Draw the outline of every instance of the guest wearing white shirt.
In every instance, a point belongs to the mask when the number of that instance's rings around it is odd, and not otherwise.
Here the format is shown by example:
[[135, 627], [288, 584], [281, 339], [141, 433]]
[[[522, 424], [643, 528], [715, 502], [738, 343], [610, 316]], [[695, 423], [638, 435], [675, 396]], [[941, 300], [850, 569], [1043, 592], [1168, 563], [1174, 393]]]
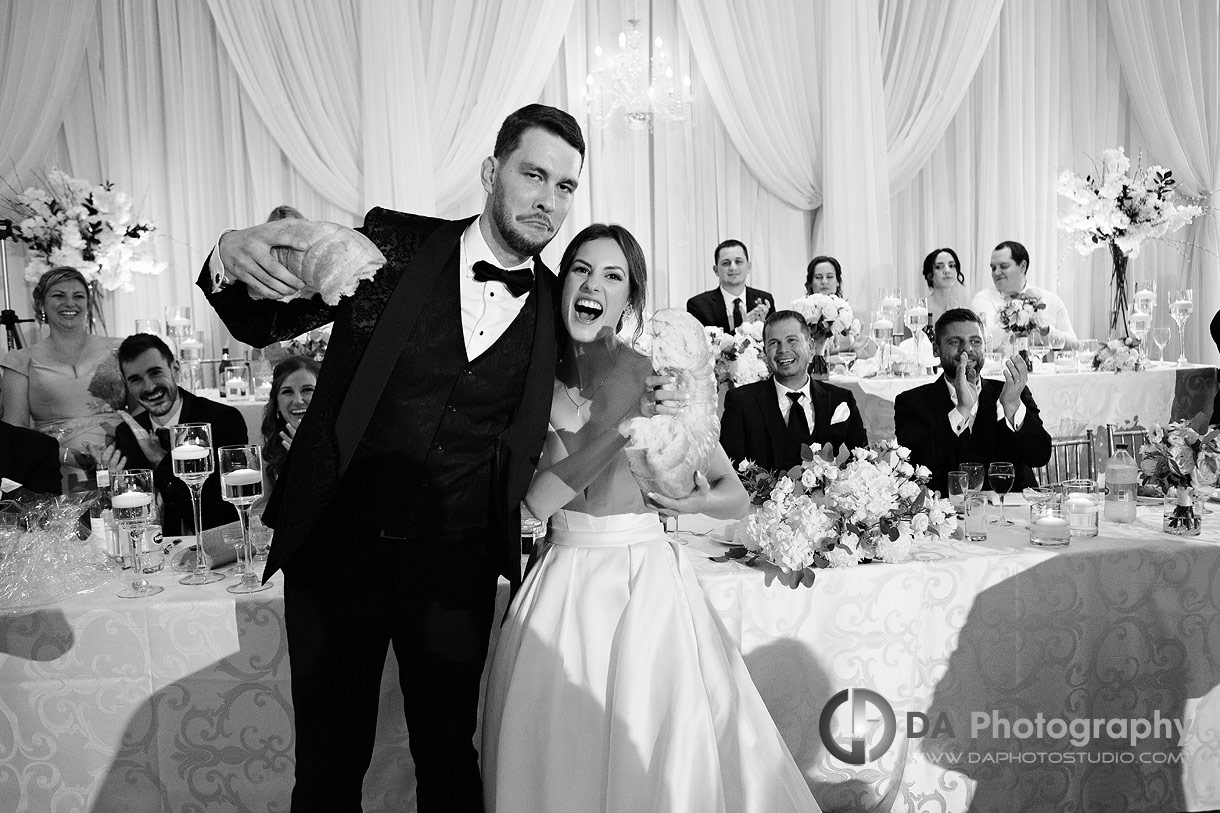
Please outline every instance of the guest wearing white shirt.
[[1014, 490], [1038, 485], [1032, 469], [1046, 464], [1051, 454], [1051, 438], [1042, 425], [1037, 407], [1027, 387], [1028, 369], [1019, 356], [1004, 361], [1004, 383], [980, 377], [985, 355], [982, 321], [969, 309], [952, 309], [938, 318], [935, 328], [935, 351], [944, 372], [935, 381], [899, 394], [895, 401], [895, 431], [898, 442], [911, 450], [911, 462], [928, 467], [932, 474], [929, 487], [947, 495], [947, 474], [965, 462], [988, 464], [1001, 461], [1014, 463]]
[[773, 375], [768, 379], [728, 390], [721, 425], [721, 444], [735, 465], [747, 458], [769, 471], [790, 469], [801, 462], [801, 444], [817, 448], [830, 442], [836, 453], [844, 446], [850, 449], [866, 446], [869, 441], [852, 391], [812, 379], [807, 372], [813, 356], [807, 323], [798, 311], [777, 311], [766, 319], [763, 331], [765, 359]]
[[746, 321], [759, 321], [774, 310], [774, 300], [771, 293], [746, 286], [751, 266], [747, 247], [739, 240], [729, 239], [719, 244], [715, 249], [713, 270], [720, 282], [718, 288], [701, 293], [687, 300], [687, 311], [706, 326], [716, 326], [729, 333]]
[[1006, 241], [997, 245], [991, 256], [990, 267], [994, 288], [979, 291], [972, 300], [971, 307], [983, 320], [989, 341], [993, 347], [998, 347], [1005, 339], [1005, 332], [999, 321], [999, 313], [1007, 301], [1022, 293], [1037, 298], [1047, 306], [1043, 312], [1045, 320], [1040, 326], [1041, 334], [1051, 340], [1057, 337], [1063, 337], [1065, 349], [1071, 349], [1077, 341], [1067, 310], [1062, 300], [1053, 292], [1027, 283], [1029, 256], [1025, 247], [1016, 241]]

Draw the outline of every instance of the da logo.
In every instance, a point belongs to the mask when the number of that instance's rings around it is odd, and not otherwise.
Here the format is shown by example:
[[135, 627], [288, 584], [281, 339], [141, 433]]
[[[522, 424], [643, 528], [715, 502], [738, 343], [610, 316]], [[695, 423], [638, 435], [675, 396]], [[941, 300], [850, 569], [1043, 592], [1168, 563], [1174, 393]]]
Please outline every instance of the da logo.
[[[886, 752], [894, 740], [896, 732], [896, 719], [892, 707], [882, 695], [870, 689], [844, 689], [832, 697], [825, 706], [820, 717], [819, 730], [822, 741], [831, 754], [843, 762], [856, 765], [861, 765], [879, 758]], [[846, 703], [850, 703], [850, 750], [832, 735], [831, 726], [834, 713]], [[884, 724], [880, 738], [870, 748], [866, 737], [860, 733], [865, 729], [868, 705], [877, 709]]]

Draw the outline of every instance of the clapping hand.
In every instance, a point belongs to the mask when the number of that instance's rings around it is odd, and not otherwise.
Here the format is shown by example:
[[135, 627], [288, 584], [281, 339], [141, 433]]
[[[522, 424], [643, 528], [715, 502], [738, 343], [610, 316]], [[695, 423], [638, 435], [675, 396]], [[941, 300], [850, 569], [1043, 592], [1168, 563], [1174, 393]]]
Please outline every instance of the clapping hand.
[[292, 234], [293, 219], [282, 219], [261, 224], [245, 229], [228, 232], [221, 236], [218, 246], [219, 256], [227, 276], [245, 283], [251, 298], [281, 299], [297, 292], [303, 287], [304, 282], [292, 274], [276, 259], [272, 249], [280, 247], [303, 251], [309, 247], [306, 242]]
[[131, 430], [141, 450], [153, 468], [160, 464], [167, 452], [162, 446], [156, 435], [143, 427], [127, 411], [119, 411], [118, 414]]
[[975, 369], [973, 378], [969, 375], [971, 358], [969, 352], [963, 351], [956, 359], [957, 371], [953, 383], [957, 396], [958, 404], [957, 409], [964, 415], [968, 416], [973, 409], [978, 399], [977, 383], [979, 378], [978, 371]]
[[1028, 381], [1029, 369], [1022, 357], [1015, 356], [1005, 360], [1003, 370], [1005, 382], [999, 400], [1006, 413], [1011, 416], [1019, 406], [1021, 402], [1021, 395]]
[[765, 320], [770, 311], [770, 305], [768, 301], [759, 297], [749, 312], [745, 314], [744, 321], [749, 322], [761, 322]]
[[279, 436], [286, 453], [290, 448], [297, 429], [297, 425], [291, 422], [286, 422], [285, 429], [279, 432]]

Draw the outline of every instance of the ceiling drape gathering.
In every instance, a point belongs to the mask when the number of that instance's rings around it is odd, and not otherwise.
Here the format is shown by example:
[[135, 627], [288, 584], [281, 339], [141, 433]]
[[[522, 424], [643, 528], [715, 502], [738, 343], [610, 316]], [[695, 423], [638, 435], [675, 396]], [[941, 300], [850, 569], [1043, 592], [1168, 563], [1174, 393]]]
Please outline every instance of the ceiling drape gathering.
[[[1054, 228], [1063, 203], [1053, 187], [1061, 169], [1085, 170], [1109, 146], [1172, 168], [1188, 194], [1208, 193], [1220, 183], [1219, 11], [1213, 0], [958, 0], [833, 2], [829, 0], [534, 0], [514, 4], [495, 0], [305, 0], [294, 4], [149, 0], [14, 0], [0, 11], [0, 141], [4, 182], [21, 189], [53, 164], [92, 181], [112, 180], [158, 228], [153, 249], [171, 271], [108, 298], [116, 333], [167, 304], [194, 304], [211, 343], [226, 336], [191, 283], [221, 229], [260, 222], [275, 204], [293, 203], [310, 217], [354, 225], [374, 205], [453, 217], [483, 205], [477, 170], [507, 112], [539, 99], [569, 109], [585, 126], [589, 152], [572, 215], [546, 257], [552, 262], [577, 228], [593, 220], [623, 222], [637, 234], [651, 259], [653, 305], [680, 307], [688, 296], [712, 286], [711, 249], [728, 236], [746, 241], [755, 260], [754, 281], [785, 303], [801, 292], [805, 264], [814, 253], [834, 253], [844, 261], [848, 296], [865, 317], [880, 285], [900, 285], [909, 296], [923, 292], [919, 263], [933, 247], [957, 248], [970, 292], [990, 284], [986, 261], [996, 241], [1018, 238], [1032, 251], [1031, 278], [1064, 296], [1081, 335], [1104, 333], [1108, 263], [1099, 253], [1082, 260]], [[635, 8], [649, 40], [662, 35], [677, 70], [691, 75], [693, 100], [690, 122], [637, 133], [617, 123], [602, 131], [588, 127], [581, 96], [596, 46], [616, 51], [616, 35]], [[1195, 286], [1199, 303], [1189, 336], [1206, 336], [1206, 322], [1220, 305], [1220, 237], [1213, 215], [1178, 235], [1184, 246], [1147, 246], [1133, 266], [1165, 287]], [[1220, 359], [1210, 341], [1191, 340], [1190, 358]], [[24, 248], [10, 244], [10, 265], [20, 274]]]

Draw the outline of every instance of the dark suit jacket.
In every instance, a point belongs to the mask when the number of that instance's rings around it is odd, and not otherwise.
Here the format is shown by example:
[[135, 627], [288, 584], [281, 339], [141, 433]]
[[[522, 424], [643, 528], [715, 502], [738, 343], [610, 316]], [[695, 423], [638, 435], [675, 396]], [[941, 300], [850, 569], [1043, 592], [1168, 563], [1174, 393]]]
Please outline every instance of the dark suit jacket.
[[[248, 444], [247, 426], [241, 412], [234, 407], [206, 399], [179, 388], [179, 397], [183, 401], [178, 423], [210, 423], [212, 427], [213, 459], [214, 473], [205, 481], [201, 494], [201, 519], [205, 530], [238, 520], [238, 514], [232, 505], [223, 501], [219, 481], [219, 462], [216, 450], [223, 446]], [[120, 423], [115, 429], [115, 446], [126, 459], [126, 469], [152, 468], [155, 486], [161, 497], [163, 506], [162, 527], [165, 535], [188, 535], [194, 533], [194, 520], [189, 488], [173, 474], [171, 457], [167, 454], [156, 467], [152, 467], [127, 423]], [[151, 416], [145, 411], [134, 418], [145, 429], [154, 431]], [[168, 452], [172, 442], [163, 441], [162, 445]]]
[[[276, 530], [264, 577], [283, 567], [304, 544], [329, 507], [343, 476], [344, 440], [354, 435], [351, 416], [363, 404], [371, 413], [394, 363], [369, 371], [362, 365], [379, 319], [400, 281], [411, 291], [431, 291], [434, 278], [457, 249], [463, 229], [474, 219], [447, 221], [376, 208], [367, 213], [364, 230], [387, 256], [387, 264], [336, 306], [328, 306], [318, 297], [281, 302], [250, 299], [243, 283], [232, 284], [213, 294], [206, 261], [197, 283], [236, 339], [261, 348], [333, 321], [331, 338], [311, 405], [299, 427], [284, 468], [274, 489], [263, 519]], [[520, 402], [500, 439], [494, 463], [493, 504], [489, 520], [499, 571], [515, 585], [520, 583], [519, 506], [536, 467], [546, 433], [557, 356], [555, 312], [557, 298], [554, 274], [536, 257], [533, 295], [539, 297], [533, 347]], [[368, 355], [397, 359], [398, 349], [408, 339], [425, 301], [415, 298], [400, 312], [386, 341], [394, 343]], [[435, 232], [446, 237], [437, 251], [418, 251]], [[351, 391], [353, 380], [371, 381], [361, 392]]]
[[[687, 311], [706, 326], [715, 326], [731, 333], [733, 329], [729, 321], [723, 298], [719, 287], [690, 298], [687, 303]], [[772, 313], [775, 309], [774, 299], [770, 293], [747, 286], [743, 297], [743, 312], [749, 312], [760, 298], [769, 304]]]
[[62, 485], [59, 461], [59, 446], [54, 438], [32, 429], [17, 426], [0, 421], [0, 476], [20, 483], [29, 491], [61, 495]]
[[899, 394], [895, 402], [895, 425], [897, 442], [911, 450], [911, 462], [927, 466], [933, 474], [928, 486], [947, 495], [947, 474], [966, 462], [989, 463], [998, 461], [1013, 462], [1015, 475], [1012, 491], [1035, 486], [1037, 481], [1032, 469], [1047, 464], [1051, 453], [1051, 438], [1043, 426], [1038, 409], [1028, 388], [1021, 393], [1027, 412], [1021, 428], [1015, 434], [1004, 420], [996, 420], [996, 405], [1003, 387], [1003, 382], [983, 378], [975, 422], [972, 429], [957, 437], [950, 426], [948, 414], [954, 407], [943, 372], [935, 381]]
[[[773, 379], [764, 380], [727, 391], [721, 425], [721, 444], [735, 466], [745, 457], [765, 469], [773, 471], [781, 467], [787, 440], [787, 428], [780, 409]], [[832, 443], [836, 454], [844, 444], [850, 449], [867, 446], [867, 435], [854, 396], [849, 390], [811, 379], [811, 396], [814, 413], [811, 446], [816, 450], [826, 443]], [[846, 403], [851, 411], [848, 420], [835, 424], [830, 423], [834, 412], [841, 403]]]

